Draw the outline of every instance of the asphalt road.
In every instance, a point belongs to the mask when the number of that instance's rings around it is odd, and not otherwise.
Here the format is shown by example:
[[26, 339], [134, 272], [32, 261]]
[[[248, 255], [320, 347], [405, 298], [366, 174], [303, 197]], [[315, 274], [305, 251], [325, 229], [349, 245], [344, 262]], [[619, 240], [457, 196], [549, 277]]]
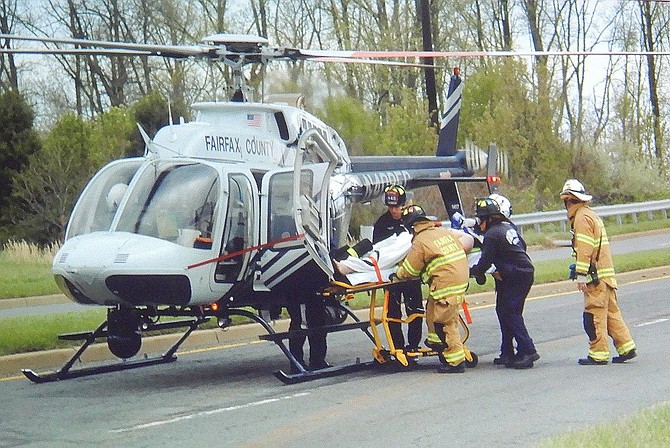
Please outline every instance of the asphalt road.
[[[182, 354], [176, 363], [40, 385], [24, 380], [0, 380], [0, 447], [132, 446], [137, 447], [367, 447], [531, 447], [547, 436], [627, 416], [670, 398], [667, 348], [670, 344], [670, 304], [667, 300], [670, 276], [662, 274], [657, 279], [639, 277], [620, 286], [620, 304], [639, 349], [639, 357], [623, 365], [579, 366], [575, 360], [586, 355], [587, 343], [581, 327], [582, 296], [575, 292], [547, 293], [528, 301], [524, 317], [542, 357], [533, 369], [520, 371], [492, 366], [499, 344], [499, 330], [492, 306], [473, 307], [469, 347], [479, 355], [480, 365], [460, 375], [437, 375], [437, 358], [422, 358], [418, 369], [406, 371], [382, 368], [290, 386], [283, 385], [270, 374], [287, 363], [274, 344], [257, 342]], [[332, 334], [329, 338], [329, 362], [337, 364], [358, 359], [370, 359], [371, 342], [359, 331]]]

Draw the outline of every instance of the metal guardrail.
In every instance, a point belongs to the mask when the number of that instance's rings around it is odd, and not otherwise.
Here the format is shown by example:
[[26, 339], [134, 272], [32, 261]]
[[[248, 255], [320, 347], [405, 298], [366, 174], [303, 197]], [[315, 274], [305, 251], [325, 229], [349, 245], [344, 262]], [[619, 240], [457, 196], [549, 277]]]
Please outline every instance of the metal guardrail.
[[[639, 213], [646, 213], [649, 219], [653, 219], [653, 212], [661, 211], [664, 219], [667, 219], [670, 206], [670, 200], [660, 200], [658, 201], [652, 201], [636, 203], [591, 207], [601, 217], [606, 217], [617, 216], [617, 224], [621, 225], [623, 216], [628, 215], [632, 215], [633, 222], [637, 223]], [[558, 222], [561, 226], [561, 231], [566, 231], [568, 224], [567, 214], [565, 210], [559, 210], [557, 211], [552, 211], [521, 214], [513, 214], [511, 219], [523, 235], [523, 227], [532, 225], [537, 233], [541, 233], [541, 224], [552, 223]]]

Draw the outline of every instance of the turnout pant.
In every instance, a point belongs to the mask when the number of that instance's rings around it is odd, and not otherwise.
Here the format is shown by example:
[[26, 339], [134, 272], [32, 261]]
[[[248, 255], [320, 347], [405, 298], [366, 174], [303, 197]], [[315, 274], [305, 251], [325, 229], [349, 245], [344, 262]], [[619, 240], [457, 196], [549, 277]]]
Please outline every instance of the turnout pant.
[[588, 283], [584, 296], [585, 309], [583, 315], [583, 321], [584, 329], [589, 338], [589, 356], [598, 361], [609, 360], [609, 345], [608, 336], [611, 337], [619, 354], [625, 354], [636, 347], [628, 328], [624, 321], [617, 303], [616, 289], [601, 280], [597, 285]]
[[459, 323], [458, 304], [462, 301], [462, 297], [449, 299], [436, 300], [429, 297], [427, 302], [426, 315], [426, 319], [429, 332], [437, 333], [443, 341], [447, 343], [447, 348], [442, 353], [449, 364], [454, 366], [460, 364], [465, 361], [465, 353], [459, 329]]

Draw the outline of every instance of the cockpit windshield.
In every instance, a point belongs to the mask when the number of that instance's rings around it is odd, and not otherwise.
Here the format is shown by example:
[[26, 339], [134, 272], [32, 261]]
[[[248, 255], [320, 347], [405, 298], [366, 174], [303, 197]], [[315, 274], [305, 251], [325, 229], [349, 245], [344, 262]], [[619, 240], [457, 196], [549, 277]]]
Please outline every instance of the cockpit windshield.
[[212, 167], [201, 164], [191, 164], [157, 163], [154, 169], [148, 169], [143, 172], [131, 191], [115, 230], [147, 235], [193, 247], [193, 242], [197, 237], [210, 238], [214, 225], [214, 210], [218, 201], [219, 187], [218, 174]]
[[76, 236], [98, 231], [108, 231], [119, 206], [132, 179], [144, 161], [143, 157], [116, 161], [111, 163], [100, 170], [85, 189], [77, 203], [69, 222], [66, 239]]

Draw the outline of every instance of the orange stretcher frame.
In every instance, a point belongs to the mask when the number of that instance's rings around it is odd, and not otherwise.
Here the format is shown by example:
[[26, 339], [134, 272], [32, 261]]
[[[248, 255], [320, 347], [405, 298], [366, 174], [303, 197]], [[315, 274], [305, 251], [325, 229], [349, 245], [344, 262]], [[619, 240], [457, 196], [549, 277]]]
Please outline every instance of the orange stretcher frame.
[[[421, 348], [417, 351], [408, 351], [403, 347], [395, 347], [389, 328], [389, 322], [407, 324], [418, 318], [425, 318], [425, 313], [410, 315], [403, 319], [388, 317], [389, 289], [394, 282], [375, 282], [353, 285], [338, 281], [332, 281], [331, 286], [322, 294], [341, 297], [346, 301], [352, 299], [355, 293], [366, 292], [370, 293], [369, 312], [369, 322], [375, 345], [372, 352], [374, 358], [380, 365], [395, 360], [405, 367], [410, 366], [410, 361], [417, 361], [419, 357], [438, 356], [442, 364], [448, 364], [441, 351], [437, 351], [430, 348]], [[465, 344], [470, 335], [469, 325], [472, 321], [467, 304], [464, 300], [462, 306], [466, 319], [465, 321], [459, 312], [459, 321], [464, 333], [462, 340], [464, 347], [467, 367], [475, 367], [478, 362], [478, 356], [467, 348]], [[381, 308], [381, 315], [377, 317], [377, 295], [380, 290], [384, 292], [384, 299]], [[384, 346], [383, 338], [388, 345], [388, 349]], [[381, 329], [377, 328], [381, 323]]]

